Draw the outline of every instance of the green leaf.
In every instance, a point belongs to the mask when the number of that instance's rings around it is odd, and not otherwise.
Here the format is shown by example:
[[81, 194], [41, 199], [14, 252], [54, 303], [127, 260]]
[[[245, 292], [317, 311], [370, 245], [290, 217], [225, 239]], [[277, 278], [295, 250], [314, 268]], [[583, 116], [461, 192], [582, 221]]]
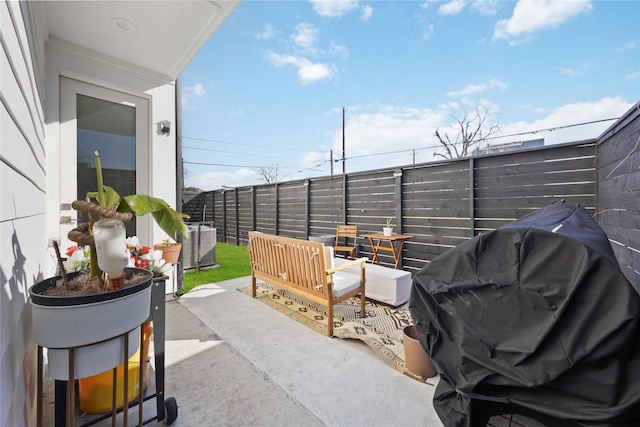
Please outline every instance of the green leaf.
[[[110, 209], [118, 202], [120, 201], [120, 196], [113, 188], [103, 184], [103, 193], [106, 204], [105, 208]], [[93, 192], [87, 192], [87, 197], [92, 198], [96, 200], [99, 200], [98, 196], [100, 192], [97, 191]]]
[[180, 236], [184, 239], [189, 239], [189, 232], [183, 220], [189, 218], [188, 215], [177, 212], [167, 204], [164, 200], [146, 195], [131, 195], [123, 197], [118, 208], [119, 212], [134, 212], [136, 216], [142, 216], [151, 213], [155, 220], [163, 231], [165, 231], [169, 236], [175, 240]]
[[189, 232], [186, 225], [182, 219], [184, 218], [188, 218], [188, 215], [181, 214], [171, 208], [167, 208], [159, 211], [152, 212], [152, 215], [160, 227], [162, 229], [171, 237], [175, 240], [177, 240], [178, 235], [182, 236], [184, 240], [189, 238]]

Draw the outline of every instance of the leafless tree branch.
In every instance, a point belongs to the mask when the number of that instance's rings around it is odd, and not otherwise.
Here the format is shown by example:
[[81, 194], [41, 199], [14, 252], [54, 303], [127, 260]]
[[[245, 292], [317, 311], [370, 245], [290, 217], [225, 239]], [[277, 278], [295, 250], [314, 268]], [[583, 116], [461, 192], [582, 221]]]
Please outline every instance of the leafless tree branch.
[[257, 169], [257, 171], [260, 181], [266, 184], [273, 184], [278, 182], [279, 178], [279, 168], [277, 164], [276, 165], [262, 166]]
[[465, 111], [460, 117], [452, 116], [456, 123], [453, 127], [458, 129], [454, 142], [447, 133], [443, 133], [440, 129], [436, 130], [435, 135], [440, 143], [446, 151], [434, 153], [434, 157], [441, 157], [446, 159], [450, 159], [468, 156], [472, 149], [480, 144], [499, 131], [500, 127], [497, 118], [495, 123], [487, 127], [487, 123], [494, 114], [490, 106], [482, 107], [478, 106], [473, 114]]

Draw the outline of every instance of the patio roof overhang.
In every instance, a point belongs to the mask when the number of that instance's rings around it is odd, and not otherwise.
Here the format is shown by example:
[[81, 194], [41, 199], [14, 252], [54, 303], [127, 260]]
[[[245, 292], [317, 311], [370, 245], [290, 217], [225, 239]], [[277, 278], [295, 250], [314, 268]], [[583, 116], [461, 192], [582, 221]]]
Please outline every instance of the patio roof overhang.
[[134, 68], [165, 81], [174, 81], [207, 41], [236, 7], [240, 1], [205, 0], [173, 1], [46, 1], [40, 3], [40, 27], [48, 43], [54, 43], [96, 58]]

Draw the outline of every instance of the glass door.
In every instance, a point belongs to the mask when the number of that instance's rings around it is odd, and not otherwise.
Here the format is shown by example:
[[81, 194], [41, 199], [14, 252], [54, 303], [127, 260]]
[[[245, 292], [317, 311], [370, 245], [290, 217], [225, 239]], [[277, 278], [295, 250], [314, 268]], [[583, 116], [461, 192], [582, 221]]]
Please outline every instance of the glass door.
[[[78, 224], [89, 221], [85, 213], [74, 211], [70, 205], [73, 200], [85, 200], [87, 192], [97, 190], [96, 170], [94, 152], [99, 152], [104, 184], [114, 188], [120, 196], [135, 194], [149, 194], [149, 100], [128, 94], [63, 77], [60, 82], [60, 201], [61, 231], [63, 235], [63, 247], [73, 244], [66, 239], [66, 234]], [[127, 236], [137, 235], [141, 242], [149, 242], [151, 237], [151, 218], [146, 216], [127, 223]]]

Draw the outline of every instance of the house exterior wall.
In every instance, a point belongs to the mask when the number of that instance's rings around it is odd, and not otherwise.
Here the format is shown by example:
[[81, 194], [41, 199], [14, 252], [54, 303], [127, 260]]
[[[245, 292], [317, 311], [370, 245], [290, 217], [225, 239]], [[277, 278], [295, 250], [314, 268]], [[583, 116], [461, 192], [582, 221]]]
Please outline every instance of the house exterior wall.
[[[59, 84], [61, 75], [145, 98], [150, 101], [149, 119], [150, 147], [149, 194], [161, 198], [176, 208], [175, 82], [149, 77], [144, 71], [48, 37], [40, 2], [21, 2], [0, 0], [2, 54], [0, 164], [0, 268], [2, 285], [0, 315], [1, 358], [0, 363], [0, 426], [35, 425], [36, 367], [36, 348], [31, 335], [31, 316], [28, 303], [28, 289], [40, 280], [55, 274], [53, 250], [47, 247], [48, 239], [60, 236], [60, 204], [72, 202], [60, 198], [60, 171], [59, 106]], [[157, 132], [156, 123], [163, 120], [171, 121], [171, 133], [165, 136]], [[166, 237], [154, 223], [150, 245]]]
[[47, 238], [44, 232], [46, 221], [46, 149], [45, 124], [41, 90], [44, 86], [42, 68], [44, 61], [43, 41], [38, 38], [33, 23], [22, 16], [27, 4], [2, 0], [0, 4], [0, 29], [2, 45], [0, 92], [1, 106], [0, 139], [0, 268], [2, 290], [0, 296], [0, 340], [1, 344], [0, 377], [0, 426], [22, 426], [33, 425], [36, 382], [35, 360], [36, 348], [31, 338], [31, 317], [28, 303], [28, 288], [48, 273], [45, 266], [50, 257], [47, 251]]

